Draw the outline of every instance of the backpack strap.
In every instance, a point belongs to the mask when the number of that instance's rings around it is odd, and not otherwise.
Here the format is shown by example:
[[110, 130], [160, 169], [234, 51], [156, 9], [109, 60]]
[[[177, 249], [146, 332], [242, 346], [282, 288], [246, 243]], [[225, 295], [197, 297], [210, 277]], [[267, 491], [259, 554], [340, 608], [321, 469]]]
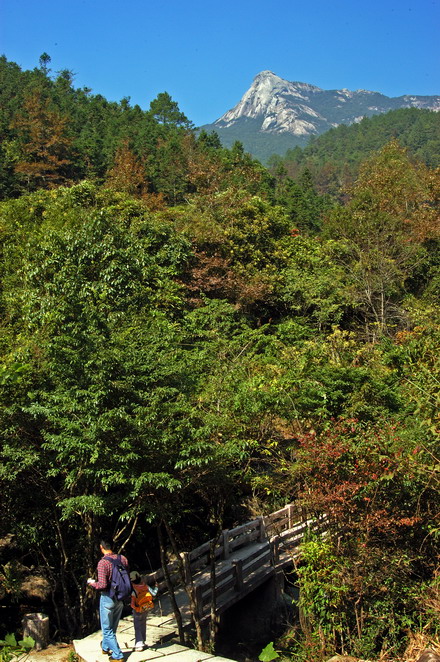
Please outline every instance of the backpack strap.
[[117, 565], [118, 566], [123, 567], [127, 569], [123, 562], [122, 561], [122, 557], [119, 553], [116, 558], [112, 558], [111, 556], [107, 555], [102, 558], [105, 559], [109, 561], [112, 565], [113, 566]]

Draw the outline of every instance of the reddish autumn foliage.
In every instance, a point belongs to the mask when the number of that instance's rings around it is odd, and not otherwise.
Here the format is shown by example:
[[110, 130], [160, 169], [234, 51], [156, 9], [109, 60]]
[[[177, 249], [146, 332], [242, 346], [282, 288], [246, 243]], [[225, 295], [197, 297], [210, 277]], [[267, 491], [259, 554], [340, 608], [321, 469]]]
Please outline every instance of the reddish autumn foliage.
[[385, 422], [381, 425], [368, 427], [355, 420], [342, 419], [334, 422], [332, 427], [319, 434], [311, 433], [304, 435], [299, 439], [298, 464], [296, 471], [301, 473], [302, 488], [299, 495], [302, 503], [308, 510], [325, 512], [338, 531], [348, 533], [354, 529], [370, 536], [387, 538], [391, 544], [396, 536], [407, 535], [405, 527], [413, 528], [423, 522], [426, 511], [414, 510], [418, 492], [422, 505], [424, 488], [414, 470], [414, 457], [418, 451], [417, 447], [410, 448], [400, 429]]

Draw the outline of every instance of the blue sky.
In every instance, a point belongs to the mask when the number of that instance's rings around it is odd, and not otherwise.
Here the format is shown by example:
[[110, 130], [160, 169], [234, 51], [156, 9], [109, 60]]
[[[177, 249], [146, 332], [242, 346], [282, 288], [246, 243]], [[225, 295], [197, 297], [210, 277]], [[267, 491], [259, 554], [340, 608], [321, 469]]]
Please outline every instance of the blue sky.
[[44, 51], [51, 55], [53, 72], [68, 68], [75, 73], [75, 87], [87, 87], [111, 100], [120, 101], [124, 96], [146, 109], [159, 92], [167, 91], [196, 125], [212, 122], [236, 104], [260, 71], [267, 69], [288, 80], [307, 82], [325, 89], [370, 89], [392, 96], [407, 94], [429, 95], [440, 94], [440, 0], [278, 0], [225, 0], [216, 3], [199, 0], [0, 0], [0, 53], [26, 69], [38, 66], [39, 57]]

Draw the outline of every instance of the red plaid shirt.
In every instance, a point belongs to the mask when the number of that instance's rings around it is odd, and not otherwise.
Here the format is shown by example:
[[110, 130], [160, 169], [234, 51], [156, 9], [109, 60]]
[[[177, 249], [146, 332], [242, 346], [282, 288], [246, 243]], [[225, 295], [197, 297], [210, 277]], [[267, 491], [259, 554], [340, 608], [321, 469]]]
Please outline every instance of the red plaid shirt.
[[[109, 588], [109, 586], [112, 574], [112, 564], [107, 557], [110, 557], [116, 559], [118, 555], [116, 554], [109, 554], [105, 556], [98, 562], [97, 569], [98, 580], [90, 584], [94, 588], [97, 590], [105, 590]], [[125, 556], [121, 555], [121, 560], [124, 566], [128, 569], [128, 562]]]

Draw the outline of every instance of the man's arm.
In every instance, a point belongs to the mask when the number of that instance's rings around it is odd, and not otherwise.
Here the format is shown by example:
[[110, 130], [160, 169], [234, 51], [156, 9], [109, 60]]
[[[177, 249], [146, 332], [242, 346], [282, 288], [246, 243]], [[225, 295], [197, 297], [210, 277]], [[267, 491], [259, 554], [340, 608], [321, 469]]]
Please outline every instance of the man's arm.
[[98, 563], [97, 568], [98, 580], [88, 579], [87, 582], [91, 587], [97, 590], [104, 590], [108, 587], [111, 577], [111, 568], [112, 570], [111, 562], [105, 559], [101, 559]]

